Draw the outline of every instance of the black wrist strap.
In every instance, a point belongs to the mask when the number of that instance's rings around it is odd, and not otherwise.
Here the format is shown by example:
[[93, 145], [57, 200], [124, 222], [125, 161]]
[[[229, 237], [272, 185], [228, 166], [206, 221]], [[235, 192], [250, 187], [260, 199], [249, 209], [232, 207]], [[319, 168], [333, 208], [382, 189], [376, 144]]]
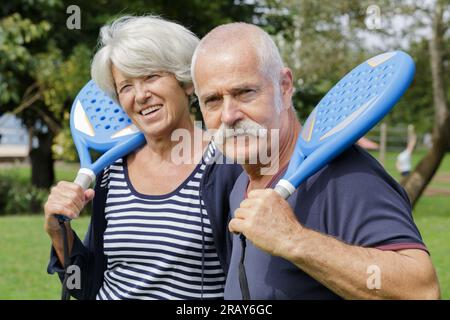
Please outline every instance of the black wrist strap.
[[245, 300], [250, 300], [250, 296], [248, 283], [244, 264], [245, 257], [246, 243], [246, 237], [242, 234], [240, 234], [241, 245], [242, 249], [240, 262], [239, 265], [239, 281], [242, 294], [242, 299]]
[[69, 253], [68, 236], [66, 226], [64, 221], [63, 220], [59, 220], [59, 224], [61, 228], [61, 233], [63, 240], [64, 262], [64, 279], [62, 284], [61, 299], [62, 300], [70, 300], [70, 295], [67, 287], [68, 273], [68, 269], [70, 261], [69, 257]]

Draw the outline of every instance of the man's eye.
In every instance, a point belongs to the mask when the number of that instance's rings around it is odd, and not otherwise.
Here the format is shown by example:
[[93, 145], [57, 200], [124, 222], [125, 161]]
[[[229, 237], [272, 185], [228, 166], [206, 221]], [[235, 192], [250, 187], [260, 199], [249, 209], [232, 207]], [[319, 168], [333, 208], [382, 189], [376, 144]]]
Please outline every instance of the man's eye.
[[238, 95], [242, 98], [249, 98], [253, 97], [256, 92], [255, 90], [251, 89], [246, 89], [241, 91], [240, 91]]
[[213, 107], [219, 104], [220, 103], [220, 99], [218, 98], [210, 98], [205, 101], [205, 106], [208, 107]]

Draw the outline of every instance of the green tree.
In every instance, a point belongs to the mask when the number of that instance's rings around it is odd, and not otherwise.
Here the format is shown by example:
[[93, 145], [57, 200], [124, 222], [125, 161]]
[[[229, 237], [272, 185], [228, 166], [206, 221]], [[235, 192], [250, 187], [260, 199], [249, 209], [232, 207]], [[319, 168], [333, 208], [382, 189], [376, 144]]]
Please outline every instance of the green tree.
[[450, 123], [448, 95], [450, 90], [446, 84], [449, 80], [449, 29], [450, 3], [446, 0], [421, 1], [397, 0], [385, 0], [339, 1], [287, 0], [282, 2], [269, 0], [277, 10], [267, 11], [264, 17], [267, 21], [269, 31], [274, 28], [281, 31], [271, 30], [282, 51], [284, 60], [293, 70], [297, 83], [297, 92], [294, 101], [298, 112], [303, 119], [334, 83], [357, 64], [370, 56], [386, 51], [402, 49], [409, 52], [416, 61], [416, 76], [409, 90], [384, 121], [392, 124], [412, 123], [420, 130], [433, 130], [433, 147], [415, 169], [408, 179], [402, 182], [414, 206], [436, 171], [450, 143]]
[[382, 14], [385, 25], [380, 34], [384, 34], [383, 48], [404, 48], [412, 54], [416, 62], [416, 75], [412, 86], [391, 115], [391, 119], [396, 117], [395, 121], [412, 122], [419, 128], [432, 132], [433, 147], [429, 150], [410, 175], [401, 181], [410, 198], [412, 205], [414, 206], [433, 177], [440, 165], [443, 158], [450, 147], [450, 115], [448, 95], [450, 90], [447, 84], [449, 80], [450, 39], [449, 35], [450, 13], [450, 2], [445, 0], [415, 1], [403, 0], [381, 0], [373, 2], [383, 9]]
[[[19, 114], [29, 130], [30, 134], [38, 138], [40, 148], [43, 152], [42, 158], [46, 159], [41, 163], [46, 163], [51, 165], [43, 168], [48, 172], [48, 177], [52, 182], [54, 176], [51, 152], [48, 152], [52, 142], [52, 133], [41, 119], [46, 119], [53, 122], [53, 117], [42, 106], [42, 89], [35, 78], [37, 72], [36, 65], [36, 59], [34, 55], [37, 52], [34, 45], [46, 37], [52, 26], [45, 20], [34, 22], [29, 19], [22, 17], [18, 12], [5, 17], [0, 20], [0, 55], [1, 59], [0, 68], [0, 97], [1, 111], [14, 110], [14, 113]], [[33, 177], [34, 184], [39, 187], [47, 187], [50, 186], [40, 179], [35, 173]], [[30, 151], [31, 160], [35, 159], [38, 154], [34, 149]]]
[[268, 5], [274, 9], [266, 11], [264, 18], [268, 32], [273, 34], [274, 38], [281, 50], [284, 61], [293, 71], [296, 84], [296, 92], [294, 98], [294, 104], [301, 119], [305, 119], [326, 92], [344, 75], [355, 66], [355, 61], [362, 61], [365, 57], [365, 51], [361, 44], [357, 30], [363, 27], [364, 21], [364, 10], [359, 1], [340, 1], [326, 0], [322, 1], [304, 0], [287, 0], [282, 2], [276, 1], [268, 1]]
[[439, 167], [445, 154], [450, 148], [450, 103], [448, 99], [449, 89], [445, 83], [448, 83], [449, 65], [448, 35], [449, 25], [448, 17], [450, 14], [450, 2], [442, 0], [436, 0], [433, 4], [430, 11], [426, 10], [430, 17], [431, 36], [429, 40], [429, 61], [431, 69], [432, 86], [431, 91], [433, 95], [434, 116], [432, 136], [433, 146], [419, 163], [410, 175], [402, 183], [407, 191], [413, 205], [416, 203], [431, 180]]

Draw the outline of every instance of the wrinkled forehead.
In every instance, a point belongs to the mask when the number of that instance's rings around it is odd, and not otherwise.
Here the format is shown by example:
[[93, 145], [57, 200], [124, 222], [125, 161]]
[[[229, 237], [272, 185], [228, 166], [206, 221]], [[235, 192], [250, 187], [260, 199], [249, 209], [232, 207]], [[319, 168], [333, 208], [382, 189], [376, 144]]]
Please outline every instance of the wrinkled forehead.
[[195, 66], [195, 70], [196, 88], [197, 94], [201, 94], [206, 90], [210, 88], [224, 85], [228, 86], [243, 82], [261, 81], [262, 74], [260, 66], [260, 61], [258, 56], [253, 50], [240, 50], [236, 47], [220, 50], [215, 48], [200, 51]]

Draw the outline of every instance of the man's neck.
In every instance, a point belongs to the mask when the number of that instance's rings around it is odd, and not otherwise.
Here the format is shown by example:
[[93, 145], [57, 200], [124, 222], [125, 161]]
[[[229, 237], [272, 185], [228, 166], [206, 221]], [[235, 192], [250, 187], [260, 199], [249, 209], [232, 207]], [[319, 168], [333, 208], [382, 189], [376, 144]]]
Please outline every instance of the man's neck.
[[[264, 165], [259, 164], [243, 165], [243, 167], [249, 177], [249, 181], [248, 192], [254, 189], [261, 189], [266, 187], [267, 185], [277, 173], [289, 163], [291, 156], [294, 151], [295, 146], [301, 127], [293, 109], [291, 109], [286, 112], [288, 112], [287, 119], [281, 124], [279, 141], [278, 166], [278, 171], [270, 174], [262, 174], [262, 170], [264, 169]], [[271, 166], [277, 159], [272, 159]]]

